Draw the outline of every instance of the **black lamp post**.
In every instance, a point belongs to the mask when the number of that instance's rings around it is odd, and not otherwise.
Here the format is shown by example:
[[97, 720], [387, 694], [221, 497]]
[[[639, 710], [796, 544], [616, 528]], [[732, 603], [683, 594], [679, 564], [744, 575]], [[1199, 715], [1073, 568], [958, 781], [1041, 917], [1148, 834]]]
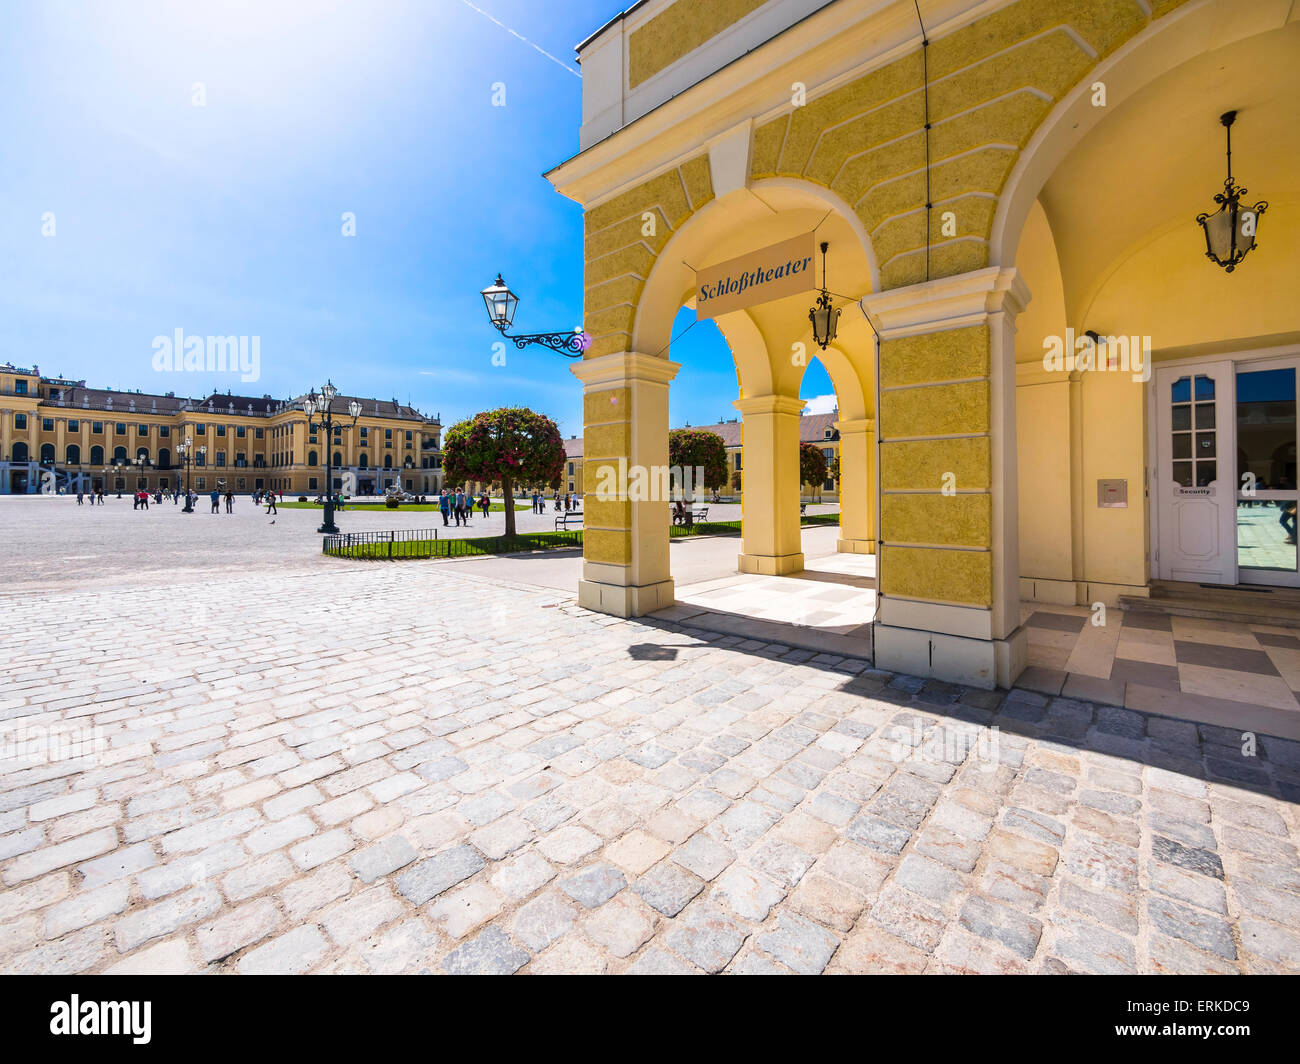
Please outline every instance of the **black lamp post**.
[[1219, 211], [1202, 213], [1195, 218], [1204, 231], [1207, 249], [1206, 255], [1230, 274], [1255, 246], [1258, 220], [1269, 204], [1264, 200], [1251, 207], [1243, 207], [1241, 200], [1248, 190], [1234, 183], [1231, 168], [1231, 129], [1237, 114], [1236, 110], [1223, 113], [1220, 120], [1225, 129], [1227, 150], [1227, 177], [1224, 183], [1224, 191], [1213, 196], [1219, 206]]
[[530, 343], [546, 347], [569, 358], [580, 358], [591, 342], [586, 333], [580, 329], [567, 332], [509, 335], [505, 332], [511, 325], [519, 299], [506, 285], [499, 273], [496, 282], [481, 291], [492, 325], [507, 339], [513, 341], [517, 349], [523, 349]]
[[826, 285], [826, 255], [829, 247], [828, 242], [821, 242], [820, 247], [823, 257], [822, 277], [823, 283], [822, 289], [814, 307], [808, 312], [812, 326], [814, 340], [822, 350], [826, 350], [836, 337], [838, 321], [841, 313], [841, 308], [833, 308], [831, 298]]
[[[302, 407], [307, 416], [309, 430], [316, 431], [318, 423], [323, 432], [326, 442], [327, 466], [326, 498], [323, 524], [317, 529], [320, 534], [339, 534], [339, 529], [334, 521], [335, 510], [332, 473], [333, 467], [333, 432], [335, 420], [331, 405], [337, 394], [337, 390], [328, 379], [326, 385], [322, 386], [319, 393], [312, 391], [302, 402]], [[351, 417], [351, 428], [355, 426], [361, 412], [361, 404], [353, 399], [348, 405], [348, 413]]]
[[186, 469], [185, 489], [186, 495], [186, 504], [182, 511], [184, 513], [194, 513], [190, 490], [190, 476], [191, 468], [195, 461], [195, 454], [201, 459], [206, 453], [206, 445], [200, 445], [196, 451], [193, 445], [192, 437], [188, 436], [177, 448], [178, 454]]

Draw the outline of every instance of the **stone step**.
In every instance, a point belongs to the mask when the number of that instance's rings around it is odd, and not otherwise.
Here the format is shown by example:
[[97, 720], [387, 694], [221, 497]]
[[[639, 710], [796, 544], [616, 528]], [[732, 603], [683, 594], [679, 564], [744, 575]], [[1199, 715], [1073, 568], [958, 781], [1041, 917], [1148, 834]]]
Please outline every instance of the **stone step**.
[[1300, 608], [1269, 602], [1241, 601], [1216, 595], [1200, 597], [1185, 596], [1153, 597], [1120, 596], [1120, 607], [1125, 611], [1140, 612], [1224, 621], [1233, 623], [1267, 625], [1289, 628], [1300, 628]]

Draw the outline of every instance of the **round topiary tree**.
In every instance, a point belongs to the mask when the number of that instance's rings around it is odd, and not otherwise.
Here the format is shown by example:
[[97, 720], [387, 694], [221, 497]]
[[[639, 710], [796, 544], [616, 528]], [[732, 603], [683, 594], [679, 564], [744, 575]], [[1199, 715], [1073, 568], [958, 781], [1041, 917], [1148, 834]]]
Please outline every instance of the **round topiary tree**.
[[820, 448], [810, 443], [800, 443], [800, 469], [801, 483], [815, 486], [820, 497], [821, 486], [826, 478], [827, 466], [826, 460]]
[[[727, 458], [725, 442], [719, 434], [704, 429], [685, 428], [669, 431], [669, 466], [681, 469], [685, 477], [687, 469], [703, 468], [703, 487], [710, 491], [723, 487], [727, 482]], [[693, 485], [696, 489], [702, 485]]]
[[554, 420], [525, 408], [498, 408], [457, 423], [447, 430], [444, 439], [444, 470], [448, 484], [470, 481], [485, 483], [500, 482], [507, 502], [505, 510], [505, 535], [515, 536], [515, 512], [511, 501], [513, 484], [533, 480], [558, 483], [564, 467], [565, 455], [562, 437]]

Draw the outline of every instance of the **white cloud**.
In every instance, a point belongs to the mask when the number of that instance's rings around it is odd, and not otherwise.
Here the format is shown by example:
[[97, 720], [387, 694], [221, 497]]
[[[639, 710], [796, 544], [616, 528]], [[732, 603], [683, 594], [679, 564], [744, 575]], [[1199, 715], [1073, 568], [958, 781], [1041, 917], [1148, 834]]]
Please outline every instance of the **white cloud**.
[[834, 412], [837, 408], [837, 400], [834, 394], [811, 397], [805, 400], [806, 404], [803, 411], [804, 415], [819, 414], [826, 414]]

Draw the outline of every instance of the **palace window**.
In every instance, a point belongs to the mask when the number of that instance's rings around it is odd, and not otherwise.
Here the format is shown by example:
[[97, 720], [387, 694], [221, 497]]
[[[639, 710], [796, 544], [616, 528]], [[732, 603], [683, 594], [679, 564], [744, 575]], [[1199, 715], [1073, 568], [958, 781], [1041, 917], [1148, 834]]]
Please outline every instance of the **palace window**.
[[168, 438], [170, 435], [170, 426], [163, 425], [159, 427], [159, 436], [163, 438]]
[[125, 423], [115, 423], [115, 433], [119, 436], [125, 436], [127, 432]]
[[138, 424], [137, 431], [138, 436], [148, 436], [149, 432], [149, 426], [146, 424]]
[[80, 427], [79, 420], [74, 419], [70, 419], [68, 423], [68, 432], [80, 432]]
[[26, 414], [20, 413], [14, 415], [14, 425], [15, 429], [24, 430], [28, 427], [28, 419]]
[[245, 426], [238, 426], [236, 429], [236, 434], [237, 438], [246, 438], [246, 431], [247, 431]]
[[42, 418], [42, 427], [43, 431], [53, 431], [54, 427], [54, 422], [52, 418]]
[[95, 421], [92, 424], [92, 434], [102, 434], [104, 430], [103, 422]]
[[258, 439], [264, 439], [264, 429], [260, 427], [255, 430], [255, 437]]
[[226, 425], [217, 425], [216, 428], [216, 434], [218, 437], [222, 437], [226, 436]]
[[198, 423], [196, 426], [196, 435], [206, 435], [207, 423]]

